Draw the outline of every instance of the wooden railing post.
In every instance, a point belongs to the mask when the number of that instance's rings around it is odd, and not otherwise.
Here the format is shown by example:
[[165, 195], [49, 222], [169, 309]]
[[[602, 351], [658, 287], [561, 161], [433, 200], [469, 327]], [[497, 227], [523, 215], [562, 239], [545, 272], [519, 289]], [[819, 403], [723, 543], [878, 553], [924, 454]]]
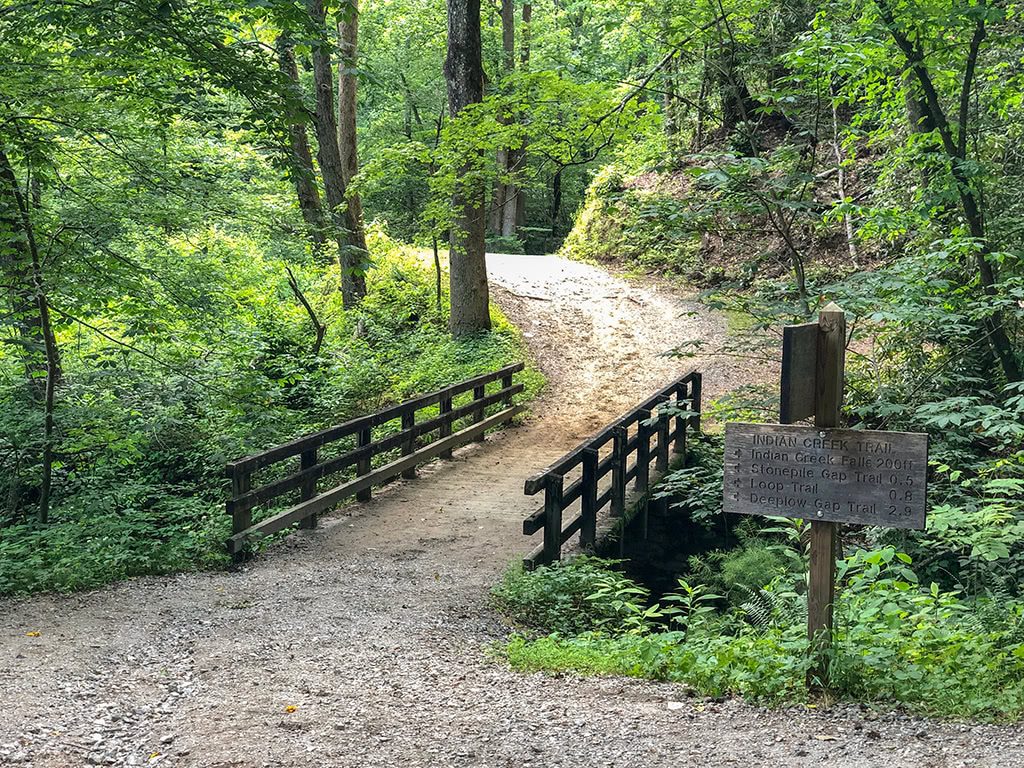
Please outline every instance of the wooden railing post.
[[[452, 396], [449, 394], [441, 396], [439, 408], [439, 415], [443, 417], [452, 412]], [[447, 417], [439, 430], [439, 439], [444, 439], [452, 434], [452, 427], [451, 418]], [[444, 451], [440, 454], [443, 459], [452, 459], [452, 452], [450, 449]]]
[[625, 512], [626, 474], [628, 454], [627, 449], [627, 432], [625, 427], [618, 426], [613, 429], [613, 448], [611, 474], [611, 509], [610, 514], [615, 517], [622, 517]]
[[[317, 482], [315, 478], [308, 478], [303, 481], [300, 491], [299, 501], [305, 501], [315, 497], [317, 490]], [[300, 453], [300, 468], [303, 470], [312, 469], [317, 463], [318, 452], [316, 448]], [[316, 527], [318, 523], [318, 518], [316, 514], [313, 514], [299, 522], [299, 528], [312, 529]]]
[[543, 536], [543, 552], [542, 556], [544, 564], [549, 564], [560, 559], [561, 544], [562, 518], [563, 476], [552, 475], [547, 478], [545, 490], [545, 518]]
[[[513, 374], [509, 374], [501, 378], [501, 385], [502, 389], [507, 389], [513, 386]], [[503, 400], [506, 407], [513, 405], [513, 399], [512, 394], [508, 394]]]
[[581, 525], [580, 532], [580, 546], [585, 549], [594, 547], [596, 542], [597, 498], [598, 484], [598, 471], [599, 455], [597, 450], [593, 448], [586, 448], [582, 455]]
[[[412, 429], [415, 425], [415, 411], [410, 412], [402, 415], [401, 422], [401, 427], [403, 431]], [[410, 436], [402, 445], [401, 453], [403, 456], [412, 454], [415, 446], [415, 439]], [[417, 476], [415, 466], [405, 470], [401, 474], [402, 478], [407, 479], [413, 479]]]
[[[369, 454], [362, 458], [358, 459], [356, 477], [369, 474], [371, 467], [371, 457]], [[357, 445], [361, 448], [369, 445], [372, 441], [372, 432], [371, 428], [366, 428], [358, 431]], [[356, 493], [356, 500], [364, 502], [370, 500], [372, 493], [370, 487]]]
[[[232, 498], [236, 499], [251, 490], [251, 473], [233, 468], [231, 478], [232, 490]], [[240, 509], [236, 506], [232, 511], [232, 535], [237, 534], [251, 526], [252, 522], [252, 515], [251, 508]], [[238, 551], [233, 554], [233, 561], [240, 562], [244, 557], [244, 552]]]
[[658, 436], [656, 460], [656, 471], [662, 476], [668, 471], [669, 463], [669, 445], [670, 423], [671, 418], [667, 412], [659, 407], [657, 431]]
[[700, 372], [694, 372], [692, 375], [692, 383], [690, 387], [691, 401], [691, 409], [695, 412], [691, 422], [695, 431], [700, 432], [701, 428], [701, 415], [702, 409], [701, 405], [702, 391], [702, 376]]
[[654, 430], [643, 422], [651, 418], [651, 412], [647, 410], [637, 410], [638, 417], [636, 473], [634, 488], [638, 493], [645, 493], [649, 487], [650, 464], [650, 439]]
[[677, 413], [674, 426], [675, 436], [673, 449], [676, 454], [685, 454], [686, 450], [686, 438], [687, 418], [677, 412], [687, 407], [685, 402], [688, 397], [688, 388], [685, 383], [681, 383], [676, 390], [676, 405]]
[[[473, 392], [473, 397], [474, 401], [480, 401], [485, 395], [485, 385], [479, 385], [474, 387]], [[484, 408], [482, 405], [473, 412], [473, 423], [480, 423], [484, 418]], [[484, 442], [485, 438], [485, 434], [480, 434], [475, 441], [478, 442]]]

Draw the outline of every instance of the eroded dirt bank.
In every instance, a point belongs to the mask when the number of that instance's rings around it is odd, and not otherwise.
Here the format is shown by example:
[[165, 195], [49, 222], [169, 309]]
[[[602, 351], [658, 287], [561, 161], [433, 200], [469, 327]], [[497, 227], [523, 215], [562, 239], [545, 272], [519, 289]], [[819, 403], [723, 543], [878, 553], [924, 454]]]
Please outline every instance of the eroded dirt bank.
[[522, 495], [522, 480], [667, 379], [694, 365], [705, 371], [705, 392], [719, 393], [750, 376], [709, 360], [681, 364], [660, 354], [686, 337], [721, 338], [725, 323], [691, 301], [649, 284], [625, 282], [596, 268], [547, 257], [492, 256], [490, 263], [496, 298], [524, 331], [551, 384], [530, 422], [423, 470], [419, 479], [393, 485], [369, 503], [342, 509], [315, 531], [302, 531], [238, 572], [139, 579], [87, 594], [0, 601], [0, 766], [158, 765], [204, 768], [304, 766], [759, 766], [914, 767], [1024, 766], [1024, 738], [1018, 728], [929, 723], [892, 715], [879, 717], [855, 709], [769, 712], [734, 701], [717, 703], [691, 699], [682, 687], [627, 680], [519, 675], [488, 658], [487, 648], [505, 632], [486, 606], [486, 591], [508, 561], [531, 546], [519, 533], [520, 520], [537, 502]]

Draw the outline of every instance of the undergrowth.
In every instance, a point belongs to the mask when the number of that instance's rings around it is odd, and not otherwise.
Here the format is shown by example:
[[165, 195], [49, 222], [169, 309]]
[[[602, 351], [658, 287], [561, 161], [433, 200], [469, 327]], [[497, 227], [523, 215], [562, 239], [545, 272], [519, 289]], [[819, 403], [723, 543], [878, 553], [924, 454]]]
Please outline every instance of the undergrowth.
[[[226, 565], [224, 546], [230, 523], [223, 506], [227, 491], [223, 474], [224, 462], [425, 392], [526, 358], [520, 333], [493, 307], [493, 331], [468, 340], [454, 341], [446, 329], [446, 304], [437, 308], [432, 268], [411, 250], [374, 231], [371, 236], [374, 265], [368, 275], [369, 294], [357, 310], [342, 310], [334, 273], [290, 265], [329, 328], [321, 351], [313, 355], [307, 316], [282, 283], [284, 270], [274, 256], [259, 253], [254, 243], [221, 240], [206, 245], [223, 261], [246, 263], [233, 294], [225, 295], [224, 322], [234, 341], [222, 354], [199, 356], [183, 343], [176, 372], [169, 372], [136, 356], [128, 366], [121, 350], [85, 345], [66, 355], [58, 419], [62, 437], [50, 523], [40, 527], [29, 515], [0, 511], [0, 594], [87, 589], [132, 576]], [[0, 450], [1, 491], [14, 509], [37, 468], [17, 458], [32, 455], [40, 428], [20, 406], [16, 383], [6, 388], [0, 377]], [[538, 371], [526, 370], [524, 399], [534, 396], [544, 381]]]
[[[766, 705], [806, 700], [805, 676], [807, 672], [806, 605], [801, 578], [793, 569], [778, 569], [759, 586], [745, 589], [746, 599], [726, 601], [703, 585], [680, 580], [678, 590], [650, 604], [645, 590], [615, 570], [615, 563], [587, 558], [524, 572], [514, 568], [499, 587], [498, 605], [519, 629], [501, 650], [514, 669], [623, 675], [684, 683], [708, 697], [735, 694]], [[961, 592], [918, 583], [907, 556], [888, 548], [872, 552], [860, 550], [840, 562], [834, 647], [830, 657], [831, 694], [839, 698], [902, 707], [919, 714], [989, 720], [1014, 720], [1024, 716], [1024, 604], [1016, 600], [969, 599]], [[594, 592], [583, 597], [582, 614], [591, 617], [580, 622], [573, 606], [580, 603], [549, 596], [543, 614], [536, 613], [533, 601], [563, 583], [598, 585]]]

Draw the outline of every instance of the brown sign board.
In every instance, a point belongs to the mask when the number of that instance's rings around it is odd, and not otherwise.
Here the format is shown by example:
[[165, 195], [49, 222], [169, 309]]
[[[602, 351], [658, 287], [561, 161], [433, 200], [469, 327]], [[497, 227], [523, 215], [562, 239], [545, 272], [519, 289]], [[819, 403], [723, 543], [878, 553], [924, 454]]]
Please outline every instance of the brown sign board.
[[880, 431], [832, 429], [788, 425], [727, 423], [725, 433], [724, 480], [724, 509], [727, 513], [784, 517], [900, 528], [921, 529], [925, 528], [928, 445], [927, 434]]
[[783, 327], [782, 365], [780, 409], [780, 423], [788, 424], [812, 417], [815, 412], [815, 398], [818, 338], [819, 338], [819, 322]]

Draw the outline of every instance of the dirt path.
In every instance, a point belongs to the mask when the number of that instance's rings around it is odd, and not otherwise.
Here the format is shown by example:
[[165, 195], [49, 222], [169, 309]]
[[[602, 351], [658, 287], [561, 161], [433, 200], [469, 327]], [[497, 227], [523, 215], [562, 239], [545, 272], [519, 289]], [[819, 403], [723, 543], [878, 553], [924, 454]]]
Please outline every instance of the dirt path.
[[[417, 480], [395, 484], [366, 504], [346, 507], [313, 531], [302, 531], [240, 571], [135, 580], [91, 593], [0, 602], [0, 764], [48, 767], [102, 764], [254, 768], [261, 766], [673, 766], [876, 766], [1024, 766], [1024, 739], [1016, 729], [927, 723], [893, 715], [878, 717], [855, 710], [768, 712], [733, 701], [717, 703], [689, 699], [682, 687], [634, 681], [516, 674], [487, 656], [487, 647], [504, 632], [485, 604], [487, 589], [509, 560], [530, 548], [518, 526], [535, 502], [522, 496], [522, 480], [684, 367], [658, 353], [695, 334], [713, 341], [723, 333], [722, 321], [652, 285], [625, 282], [591, 267], [548, 257], [494, 256], [490, 262], [497, 300], [524, 329], [552, 385], [529, 423], [424, 469]], [[719, 364], [697, 361], [711, 395], [732, 384]]]

